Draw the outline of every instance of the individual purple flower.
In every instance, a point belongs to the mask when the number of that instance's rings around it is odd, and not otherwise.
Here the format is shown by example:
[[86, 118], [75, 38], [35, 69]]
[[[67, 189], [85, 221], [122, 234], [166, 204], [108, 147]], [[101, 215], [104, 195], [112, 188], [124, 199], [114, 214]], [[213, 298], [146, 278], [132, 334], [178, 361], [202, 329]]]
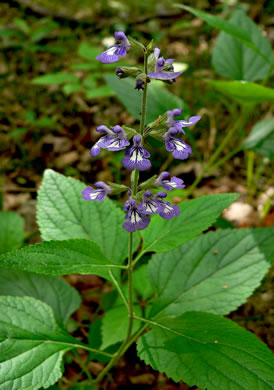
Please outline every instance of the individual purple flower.
[[155, 79], [166, 81], [173, 81], [179, 76], [183, 73], [181, 72], [174, 72], [173, 69], [174, 69], [172, 64], [174, 60], [173, 59], [169, 59], [165, 60], [163, 56], [159, 58], [160, 53], [160, 49], [155, 47], [154, 54], [156, 60], [155, 65], [154, 72], [149, 72], [148, 77]]
[[131, 200], [126, 201], [124, 205], [124, 210], [128, 212], [127, 213], [125, 217], [126, 221], [124, 222], [123, 227], [125, 229], [129, 232], [134, 232], [137, 230], [135, 229], [143, 230], [147, 227], [150, 222], [150, 218], [146, 216], [139, 210], [135, 200], [133, 199], [129, 199]]
[[149, 169], [151, 166], [151, 162], [147, 159], [150, 157], [150, 153], [141, 145], [142, 137], [136, 134], [133, 138], [133, 145], [130, 149], [125, 152], [125, 156], [127, 156], [122, 159], [122, 163], [125, 168], [131, 170], [138, 169], [136, 170], [143, 171]]
[[143, 214], [148, 215], [157, 214], [159, 210], [160, 206], [160, 204], [154, 200], [152, 198], [151, 200], [152, 193], [150, 190], [146, 190], [143, 195], [142, 199], [142, 203], [138, 206], [138, 210]]
[[160, 206], [160, 210], [159, 214], [162, 218], [167, 219], [171, 219], [174, 217], [179, 215], [180, 213], [180, 211], [177, 205], [172, 205], [168, 202], [163, 200], [167, 195], [165, 192], [161, 191], [154, 196], [153, 200], [155, 200]]
[[102, 201], [107, 197], [105, 196], [109, 195], [112, 191], [111, 187], [100, 181], [95, 183], [95, 187], [98, 188], [94, 190], [92, 187], [88, 187], [86, 188], [82, 191], [82, 195], [85, 200], [93, 200]]
[[175, 134], [176, 136], [179, 132], [179, 130], [173, 127], [172, 126], [163, 136], [163, 138], [165, 142], [166, 150], [170, 152], [174, 152], [172, 154], [174, 158], [183, 160], [188, 158], [188, 155], [192, 153], [192, 150], [190, 146], [182, 141], [183, 140], [174, 137]]
[[97, 56], [95, 60], [100, 60], [101, 63], [113, 63], [118, 62], [121, 56], [125, 56], [130, 47], [130, 43], [124, 33], [120, 31], [114, 33], [115, 39], [120, 41], [121, 42], [110, 47], [105, 51]]
[[167, 116], [168, 118], [166, 122], [167, 127], [169, 128], [173, 127], [182, 132], [185, 134], [184, 130], [181, 128], [186, 127], [187, 127], [192, 125], [199, 121], [201, 117], [199, 116], [194, 116], [190, 117], [188, 121], [182, 120], [174, 120], [174, 117], [176, 117], [182, 114], [182, 109], [176, 108], [175, 109], [168, 111], [167, 112]]
[[154, 184], [156, 187], [162, 186], [165, 190], [170, 191], [174, 189], [180, 189], [185, 188], [184, 181], [181, 179], [174, 176], [169, 180], [166, 179], [170, 176], [169, 172], [164, 171], [159, 175]]
[[127, 136], [123, 129], [119, 126], [117, 125], [112, 128], [112, 130], [103, 125], [96, 127], [96, 131], [97, 131], [101, 133], [105, 133], [105, 135], [100, 138], [94, 145], [91, 149], [89, 154], [93, 157], [97, 156], [100, 152], [101, 148], [106, 149], [110, 151], [117, 151], [125, 149], [128, 145], [130, 145], [129, 141], [127, 140]]

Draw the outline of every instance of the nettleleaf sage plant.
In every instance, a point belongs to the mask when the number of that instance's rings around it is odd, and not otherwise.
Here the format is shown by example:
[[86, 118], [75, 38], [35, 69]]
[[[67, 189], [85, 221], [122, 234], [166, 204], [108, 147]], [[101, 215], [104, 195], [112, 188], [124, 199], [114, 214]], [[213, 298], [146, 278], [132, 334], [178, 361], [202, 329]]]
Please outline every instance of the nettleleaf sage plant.
[[[35, 390], [49, 387], [58, 381], [61, 388], [67, 388], [68, 380], [63, 386], [61, 365], [63, 353], [72, 350], [87, 379], [80, 383], [96, 388], [132, 344], [137, 342], [137, 355], [154, 369], [164, 373], [175, 381], [182, 380], [191, 386], [195, 385], [204, 390], [273, 390], [273, 360], [270, 350], [253, 335], [223, 316], [239, 307], [260, 283], [273, 259], [273, 228], [218, 230], [200, 234], [215, 222], [223, 210], [237, 198], [239, 194], [225, 194], [209, 195], [175, 205], [166, 200], [167, 192], [186, 187], [183, 180], [164, 171], [142, 181], [140, 172], [152, 169], [149, 140], [153, 137], [163, 142], [167, 151], [176, 159], [185, 160], [192, 152], [191, 148], [180, 136], [185, 134], [183, 129], [198, 122], [201, 117], [193, 116], [188, 119], [177, 119], [182, 113], [181, 107], [173, 107], [151, 123], [146, 123], [147, 90], [152, 79], [173, 83], [182, 72], [174, 72], [173, 60], [161, 57], [159, 48], [153, 48], [152, 41], [146, 46], [120, 32], [115, 32], [117, 42], [97, 57], [103, 64], [117, 62], [135, 46], [142, 51], [144, 58], [143, 70], [136, 66], [117, 67], [116, 73], [119, 78], [132, 77], [136, 79], [136, 93], [142, 93], [140, 126], [136, 129], [118, 125], [111, 128], [101, 124], [96, 130], [101, 136], [91, 148], [90, 155], [95, 158], [104, 148], [111, 152], [126, 150], [121, 162], [125, 169], [131, 171], [130, 185], [97, 181], [94, 188], [50, 170], [46, 170], [38, 198], [38, 222], [44, 242], [3, 253], [0, 258], [0, 388], [4, 390]], [[73, 273], [100, 275], [117, 290], [117, 297], [111, 301], [103, 316], [90, 326], [89, 343], [70, 335], [68, 318], [80, 305], [79, 294], [63, 280], [55, 276]], [[97, 377], [93, 378], [86, 365], [81, 359], [77, 349], [84, 349], [90, 353], [89, 358], [108, 362]], [[124, 212], [108, 197], [123, 193], [125, 193]]]

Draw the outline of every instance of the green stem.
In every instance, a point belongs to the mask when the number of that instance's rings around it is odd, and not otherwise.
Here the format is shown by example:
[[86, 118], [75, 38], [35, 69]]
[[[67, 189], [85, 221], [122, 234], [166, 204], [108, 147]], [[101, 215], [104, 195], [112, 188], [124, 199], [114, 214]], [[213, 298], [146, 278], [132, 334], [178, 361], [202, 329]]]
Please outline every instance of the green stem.
[[83, 371], [87, 376], [90, 381], [94, 380], [93, 379], [87, 368], [83, 362], [78, 352], [76, 351], [78, 350], [73, 350], [73, 352], [75, 355], [77, 359], [77, 362], [82, 369]]
[[122, 299], [125, 304], [126, 307], [129, 311], [129, 308], [127, 300], [118, 282], [110, 270], [109, 273], [109, 274], [112, 280], [120, 295]]
[[247, 189], [248, 199], [248, 203], [251, 203], [252, 197], [252, 186], [253, 182], [254, 164], [254, 159], [255, 155], [254, 151], [247, 151], [247, 173], [246, 177], [247, 181]]
[[[116, 362], [125, 352], [128, 348], [136, 339], [139, 335], [138, 331], [134, 338], [132, 335], [132, 332], [134, 318], [133, 305], [133, 271], [134, 267], [133, 258], [133, 234], [131, 231], [129, 234], [128, 257], [128, 263], [127, 267], [128, 275], [128, 300], [127, 304], [129, 321], [128, 324], [127, 334], [125, 339], [118, 350], [109, 362], [102, 371], [92, 383], [99, 383], [110, 369], [113, 367]], [[144, 131], [145, 125], [146, 109], [147, 91], [147, 78], [144, 83], [144, 88], [142, 100], [141, 115], [140, 126], [140, 130], [139, 132], [142, 136]], [[139, 171], [135, 169], [132, 173], [131, 180], [131, 186], [132, 194], [134, 197], [137, 193], [139, 177]], [[144, 56], [144, 72], [147, 76], [148, 71], [147, 62], [147, 52], [145, 49]], [[121, 294], [121, 289], [117, 287], [118, 282], [114, 283], [118, 289]], [[146, 328], [143, 326], [142, 331]], [[123, 293], [121, 297], [124, 297]]]
[[[146, 109], [147, 91], [147, 77], [144, 83], [144, 87], [142, 101], [141, 115], [140, 128], [140, 133], [142, 136], [144, 132], [146, 113]], [[147, 53], [145, 50], [144, 55], [144, 72], [146, 76], [147, 76], [148, 73], [148, 67], [147, 60], [148, 62]]]

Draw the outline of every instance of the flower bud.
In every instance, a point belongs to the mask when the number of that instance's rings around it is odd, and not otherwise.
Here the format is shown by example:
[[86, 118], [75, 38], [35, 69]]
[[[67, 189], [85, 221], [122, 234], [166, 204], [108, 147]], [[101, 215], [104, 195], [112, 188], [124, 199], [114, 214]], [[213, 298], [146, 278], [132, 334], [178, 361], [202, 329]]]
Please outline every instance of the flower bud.
[[111, 189], [111, 195], [115, 195], [126, 191], [129, 189], [127, 186], [114, 183], [110, 182], [107, 182], [108, 185]]
[[146, 48], [147, 50], [147, 54], [150, 55], [152, 53], [154, 53], [153, 40], [151, 40], [149, 44], [148, 44]]
[[122, 127], [125, 132], [127, 135], [127, 139], [129, 140], [136, 135], [138, 135], [138, 134], [135, 129], [133, 129], [129, 127], [123, 125]]
[[136, 67], [117, 67], [116, 70], [116, 74], [120, 79], [130, 77], [135, 77], [142, 71]]

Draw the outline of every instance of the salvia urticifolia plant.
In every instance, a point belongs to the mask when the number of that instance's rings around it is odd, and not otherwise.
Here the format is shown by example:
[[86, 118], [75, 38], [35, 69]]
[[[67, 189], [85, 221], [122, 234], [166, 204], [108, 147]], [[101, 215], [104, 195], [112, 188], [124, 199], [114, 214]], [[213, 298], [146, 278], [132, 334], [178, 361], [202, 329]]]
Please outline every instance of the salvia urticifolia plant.
[[[192, 153], [191, 148], [184, 140], [184, 129], [200, 120], [198, 116], [180, 120], [182, 109], [172, 107], [152, 123], [146, 124], [146, 107], [148, 87], [154, 78], [170, 84], [182, 74], [174, 71], [173, 60], [164, 58], [152, 42], [145, 46], [121, 32], [116, 32], [115, 37], [118, 42], [96, 58], [103, 63], [114, 63], [134, 48], [143, 52], [144, 67], [118, 67], [115, 72], [119, 78], [132, 77], [136, 78], [136, 94], [142, 93], [140, 128], [135, 129], [119, 125], [109, 128], [104, 124], [96, 128], [100, 137], [90, 150], [91, 158], [100, 154], [103, 148], [113, 152], [125, 150], [121, 163], [126, 171], [131, 171], [129, 185], [99, 181], [92, 187], [50, 170], [46, 170], [38, 198], [38, 221], [44, 242], [3, 253], [0, 257], [0, 351], [0, 390], [33, 390], [50, 387], [58, 381], [61, 388], [74, 388], [75, 383], [62, 382], [62, 357], [68, 350], [73, 352], [86, 378], [80, 383], [96, 389], [108, 373], [106, 380], [120, 358], [133, 343], [137, 342], [137, 355], [154, 369], [164, 373], [175, 381], [184, 381], [190, 386], [195, 385], [204, 390], [273, 390], [273, 361], [271, 353], [261, 341], [231, 320], [223, 317], [241, 305], [260, 283], [267, 271], [273, 255], [273, 228], [213, 230], [201, 235], [236, 198], [239, 194], [225, 194], [209, 195], [175, 205], [166, 200], [168, 191], [185, 188], [183, 180], [163, 171], [142, 182], [142, 172], [151, 169], [150, 151], [152, 147], [149, 143], [153, 137], [162, 142], [175, 159], [185, 160]], [[79, 294], [62, 279], [55, 276], [73, 273], [99, 275], [118, 292], [102, 302], [104, 314], [90, 324], [88, 342], [69, 317], [80, 305]], [[96, 378], [86, 368], [89, 360], [98, 360], [106, 364]], [[123, 210], [108, 197], [118, 195], [124, 198]], [[89, 352], [88, 361], [80, 361], [79, 348]], [[7, 224], [4, 219], [1, 225], [4, 231]], [[68, 331], [75, 332], [74, 338]]]

